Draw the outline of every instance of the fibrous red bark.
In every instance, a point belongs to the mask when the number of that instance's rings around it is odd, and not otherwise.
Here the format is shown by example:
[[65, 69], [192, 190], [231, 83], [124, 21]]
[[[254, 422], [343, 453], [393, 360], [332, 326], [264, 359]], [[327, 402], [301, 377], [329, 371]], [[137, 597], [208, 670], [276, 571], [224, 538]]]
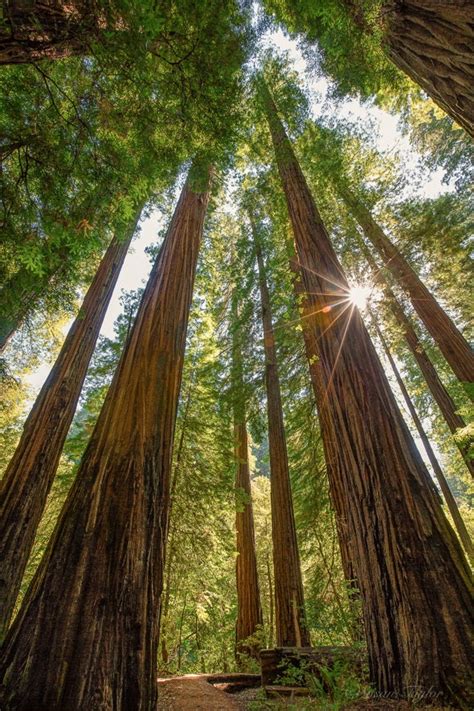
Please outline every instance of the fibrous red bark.
[[[307, 322], [313, 311], [306, 304], [304, 285], [297, 255], [290, 253], [289, 268], [292, 274], [293, 288], [297, 307], [300, 313], [305, 350], [305, 354], [307, 359], [311, 384], [314, 392], [321, 387], [318, 362], [316, 355], [317, 351], [317, 338], [314, 330], [310, 328]], [[336, 511], [336, 524], [342, 565], [345, 579], [351, 587], [356, 588], [356, 580], [354, 567], [352, 563], [352, 557], [349, 546], [349, 531], [345, 511], [339, 504], [343, 499], [344, 493], [342, 488], [338, 495], [332, 494], [332, 503]], [[329, 482], [333, 489], [339, 484], [337, 477], [329, 475]], [[330, 468], [330, 462], [326, 462], [326, 467]], [[325, 396], [321, 390], [321, 398]]]
[[303, 279], [305, 328], [313, 330], [315, 351], [312, 355], [317, 385], [315, 391], [335, 513], [342, 512], [347, 530], [349, 552], [361, 593], [372, 681], [380, 692], [410, 696], [410, 690], [438, 693], [469, 706], [474, 698], [471, 661], [474, 651], [472, 633], [474, 618], [471, 574], [459, 543], [442, 511], [439, 497], [400, 413], [382, 367], [357, 310], [348, 308], [348, 284], [268, 90], [263, 88], [263, 95]]
[[415, 82], [455, 121], [474, 137], [474, 68], [473, 55], [474, 35], [473, 6], [471, 0], [391, 0], [382, 6], [381, 17], [384, 31], [383, 46], [390, 59]]
[[69, 56], [83, 54], [106, 26], [104, 11], [105, 3], [99, 3], [92, 0], [71, 0], [67, 2], [60, 0], [7, 0], [3, 5], [3, 21], [0, 30], [0, 64], [16, 64], [29, 63], [45, 59], [55, 60]]
[[182, 371], [186, 335], [196, 264], [208, 199], [208, 191], [195, 192], [188, 181], [184, 187], [143, 296], [137, 316], [95, 428], [46, 553], [6, 639], [1, 660], [2, 707], [10, 711], [57, 711], [86, 709], [151, 711], [156, 708], [157, 694], [156, 666], [165, 543], [168, 526], [169, 484], [175, 422]]
[[78, 315], [71, 327], [57, 359], [26, 421], [20, 441], [2, 479], [0, 490], [0, 632], [2, 637], [8, 627], [35, 536], [56, 472], [62, 450], [77, 404], [90, 361], [104, 317], [139, 218], [140, 210], [125, 234], [115, 236], [105, 254], [86, 295]]

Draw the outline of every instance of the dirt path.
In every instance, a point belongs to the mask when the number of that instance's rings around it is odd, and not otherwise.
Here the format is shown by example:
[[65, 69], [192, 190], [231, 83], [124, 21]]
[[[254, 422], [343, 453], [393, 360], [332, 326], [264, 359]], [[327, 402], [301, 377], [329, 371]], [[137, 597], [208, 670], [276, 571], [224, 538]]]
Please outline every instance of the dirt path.
[[207, 681], [207, 675], [193, 674], [183, 676], [158, 680], [159, 692], [158, 711], [241, 711], [242, 707], [232, 696], [215, 687]]

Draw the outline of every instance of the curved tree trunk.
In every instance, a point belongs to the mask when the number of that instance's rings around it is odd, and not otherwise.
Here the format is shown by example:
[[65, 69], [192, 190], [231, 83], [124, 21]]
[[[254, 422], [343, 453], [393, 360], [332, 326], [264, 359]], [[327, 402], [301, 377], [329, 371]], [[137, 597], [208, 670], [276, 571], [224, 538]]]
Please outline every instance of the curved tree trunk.
[[198, 252], [208, 200], [207, 192], [194, 192], [188, 180], [183, 189], [167, 233], [149, 279], [135, 321], [77, 475], [49, 545], [19, 613], [6, 637], [1, 663], [3, 709], [10, 711], [80, 711], [94, 708], [103, 711], [150, 711], [156, 709], [157, 693], [156, 666], [165, 543], [168, 525], [169, 481], [177, 405], [181, 379], [188, 318]]
[[462, 383], [474, 383], [474, 353], [465, 339], [449, 317], [426, 287], [412, 268], [373, 218], [369, 211], [347, 187], [338, 182], [336, 189], [351, 211], [360, 225], [366, 236], [380, 254], [385, 264], [400, 284], [408, 293], [415, 310], [440, 349], [455, 374]]
[[[250, 469], [248, 450], [248, 440], [240, 344], [239, 335], [235, 328], [238, 310], [235, 289], [232, 298], [232, 313], [234, 324], [232, 351], [233, 407], [234, 427], [234, 453], [236, 464], [236, 474], [235, 483], [237, 498], [236, 525], [236, 545], [237, 549], [236, 570], [237, 605], [236, 638], [236, 652], [237, 662], [241, 660], [240, 655], [248, 655], [258, 659], [260, 644], [255, 637], [263, 623], [263, 618], [260, 597], [257, 568], [253, 508], [251, 494]], [[243, 503], [240, 499], [243, 491], [245, 499]], [[250, 636], [254, 638], [252, 642], [247, 641]]]
[[103, 12], [104, 4], [89, 0], [74, 0], [67, 2], [60, 0], [6, 0], [3, 4], [3, 19], [0, 28], [0, 64], [16, 64], [29, 63], [44, 59], [54, 60], [85, 53], [98, 35], [100, 30], [106, 28], [106, 20]]
[[310, 646], [310, 637], [305, 618], [303, 585], [292, 498], [278, 368], [269, 292], [263, 256], [254, 225], [252, 225], [259, 277], [264, 337], [265, 367], [265, 375], [267, 398], [268, 430], [271, 478], [271, 502], [275, 603], [276, 646], [293, 647], [303, 647]]
[[[456, 405], [441, 380], [433, 364], [420, 341], [413, 325], [392, 290], [384, 279], [381, 285], [381, 272], [365, 243], [361, 239], [360, 244], [371, 269], [375, 279], [381, 286], [389, 308], [404, 336], [405, 340], [425, 379], [427, 385], [442, 414], [451, 433], [455, 434], [459, 429], [467, 427], [465, 421], [457, 412]], [[469, 453], [470, 446], [461, 444], [455, 441], [470, 473], [474, 478], [474, 461]]]
[[388, 345], [375, 319], [372, 319], [377, 335], [394, 374], [398, 385], [410, 414], [412, 418], [437, 480], [449, 510], [458, 534], [471, 563], [474, 565], [474, 547], [446, 478], [432, 447], [429, 439], [424, 429], [415, 407], [411, 399]]
[[452, 119], [465, 128], [474, 137], [474, 64], [473, 57], [474, 35], [473, 5], [471, 0], [392, 0], [383, 7], [384, 49], [389, 58], [427, 93]]
[[141, 207], [126, 235], [118, 235], [114, 237], [102, 260], [77, 316], [69, 331], [58, 357], [25, 423], [22, 436], [0, 485], [0, 632], [2, 637], [8, 627], [34, 540], [56, 472], [63, 447], [77, 404], [90, 360], [94, 350], [101, 326], [141, 212]]
[[342, 510], [349, 529], [350, 553], [361, 592], [372, 681], [380, 692], [407, 696], [413, 688], [454, 698], [468, 706], [474, 701], [474, 688], [471, 663], [474, 652], [472, 634], [474, 615], [470, 570], [458, 541], [442, 511], [439, 497], [399, 410], [377, 355], [357, 310], [347, 307], [348, 284], [269, 93], [266, 87], [263, 95], [302, 274], [309, 327], [314, 331], [318, 385], [315, 390], [329, 475], [332, 479], [333, 494], [342, 495], [335, 511]]

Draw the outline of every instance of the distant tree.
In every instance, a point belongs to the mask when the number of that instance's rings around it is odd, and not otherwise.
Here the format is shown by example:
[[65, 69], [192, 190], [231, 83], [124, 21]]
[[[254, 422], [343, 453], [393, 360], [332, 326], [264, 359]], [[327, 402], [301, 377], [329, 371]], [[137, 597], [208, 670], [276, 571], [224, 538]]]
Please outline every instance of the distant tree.
[[263, 622], [257, 567], [254, 520], [250, 477], [249, 446], [246, 417], [245, 394], [243, 379], [243, 368], [241, 346], [242, 332], [239, 321], [238, 293], [234, 287], [231, 299], [232, 357], [232, 375], [234, 434], [234, 448], [236, 467], [235, 487], [236, 491], [236, 525], [237, 547], [236, 572], [237, 602], [236, 645], [237, 660], [243, 653], [258, 658], [259, 652], [258, 638]]
[[310, 638], [305, 618], [304, 595], [300, 560], [294, 515], [282, 405], [281, 392], [271, 305], [262, 247], [255, 218], [252, 214], [250, 218], [258, 269], [265, 358], [265, 376], [267, 400], [268, 430], [271, 478], [272, 527], [275, 606], [275, 622], [277, 646], [303, 647], [310, 646]]
[[[359, 244], [362, 250], [364, 258], [368, 261], [374, 282], [380, 286], [385, 297], [388, 307], [404, 337], [406, 343], [421, 371], [428, 387], [442, 414], [447, 425], [452, 434], [456, 434], [461, 429], [466, 428], [466, 423], [459, 413], [458, 409], [449, 392], [443, 383], [430, 357], [419, 338], [412, 322], [405, 312], [401, 304], [384, 277], [383, 270], [379, 268], [373, 256], [365, 243], [360, 239]], [[456, 444], [459, 448], [469, 472], [474, 476], [474, 462], [471, 456], [469, 444], [456, 440]]]
[[408, 411], [413, 421], [443, 495], [454, 524], [469, 560], [474, 563], [474, 547], [452, 492], [447, 481], [442, 468], [434, 451], [418, 414], [409, 394], [399, 370], [390, 350], [389, 346], [376, 321], [372, 319], [373, 325], [384, 352], [392, 370]]

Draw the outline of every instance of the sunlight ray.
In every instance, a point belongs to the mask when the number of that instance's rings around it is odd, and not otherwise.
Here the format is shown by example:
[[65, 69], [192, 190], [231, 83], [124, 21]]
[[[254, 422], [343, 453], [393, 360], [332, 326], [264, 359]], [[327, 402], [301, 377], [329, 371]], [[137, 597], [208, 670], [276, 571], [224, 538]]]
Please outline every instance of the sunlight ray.
[[332, 384], [334, 377], [337, 364], [343, 348], [347, 333], [355, 307], [353, 304], [350, 304], [351, 312], [344, 329], [342, 336], [333, 366], [331, 370], [330, 377], [327, 384], [323, 402], [325, 403], [327, 399], [329, 394], [329, 390]]

